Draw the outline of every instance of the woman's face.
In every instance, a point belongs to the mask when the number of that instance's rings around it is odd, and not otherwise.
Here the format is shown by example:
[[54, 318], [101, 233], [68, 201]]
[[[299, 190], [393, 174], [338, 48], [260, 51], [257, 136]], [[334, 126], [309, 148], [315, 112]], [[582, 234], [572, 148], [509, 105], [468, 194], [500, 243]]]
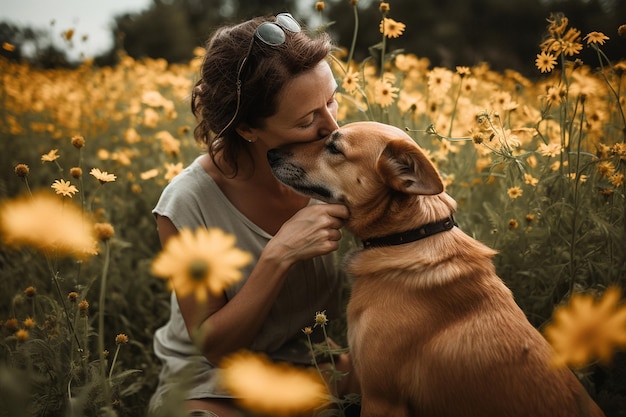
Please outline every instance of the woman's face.
[[294, 78], [287, 83], [279, 94], [277, 113], [265, 119], [264, 127], [249, 129], [244, 136], [248, 139], [258, 142], [257, 145], [264, 145], [269, 149], [296, 142], [307, 142], [320, 139], [328, 135], [338, 127], [336, 120], [337, 116], [337, 104], [335, 97], [337, 86], [330, 67], [324, 59], [312, 69]]

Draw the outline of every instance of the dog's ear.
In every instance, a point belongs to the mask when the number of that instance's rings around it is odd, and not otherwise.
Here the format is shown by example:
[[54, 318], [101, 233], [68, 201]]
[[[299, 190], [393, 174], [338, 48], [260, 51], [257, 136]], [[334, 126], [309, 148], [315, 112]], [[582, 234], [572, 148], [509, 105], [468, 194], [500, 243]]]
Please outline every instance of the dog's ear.
[[408, 194], [431, 195], [440, 194], [444, 189], [443, 183], [439, 174], [434, 166], [417, 146], [405, 140], [393, 140], [388, 143], [377, 161], [376, 170], [386, 184], [396, 190]]

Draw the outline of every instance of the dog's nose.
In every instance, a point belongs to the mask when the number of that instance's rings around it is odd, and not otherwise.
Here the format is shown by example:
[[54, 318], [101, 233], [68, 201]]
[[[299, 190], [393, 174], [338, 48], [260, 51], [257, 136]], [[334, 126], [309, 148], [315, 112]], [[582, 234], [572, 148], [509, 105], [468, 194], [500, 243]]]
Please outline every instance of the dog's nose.
[[279, 150], [275, 149], [269, 149], [267, 153], [267, 158], [270, 165], [271, 166], [273, 166], [279, 163], [281, 158], [281, 154]]

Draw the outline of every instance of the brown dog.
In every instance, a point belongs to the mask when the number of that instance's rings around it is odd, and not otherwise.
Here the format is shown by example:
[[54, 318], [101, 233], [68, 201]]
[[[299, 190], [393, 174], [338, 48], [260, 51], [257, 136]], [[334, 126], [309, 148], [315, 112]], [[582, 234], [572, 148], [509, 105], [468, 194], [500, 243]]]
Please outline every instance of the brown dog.
[[345, 264], [354, 281], [347, 314], [349, 343], [355, 369], [362, 386], [362, 417], [408, 417], [516, 416], [549, 417], [604, 416], [569, 369], [553, 369], [550, 364], [551, 348], [515, 303], [510, 291], [496, 274], [491, 258], [496, 252], [462, 232], [453, 222], [456, 202], [446, 193], [438, 172], [412, 139], [401, 129], [374, 122], [359, 122], [346, 125], [323, 140], [271, 150], [268, 157], [274, 173], [280, 181], [302, 193], [328, 202], [345, 204], [351, 212], [345, 227], [364, 242], [364, 249], [352, 254]]

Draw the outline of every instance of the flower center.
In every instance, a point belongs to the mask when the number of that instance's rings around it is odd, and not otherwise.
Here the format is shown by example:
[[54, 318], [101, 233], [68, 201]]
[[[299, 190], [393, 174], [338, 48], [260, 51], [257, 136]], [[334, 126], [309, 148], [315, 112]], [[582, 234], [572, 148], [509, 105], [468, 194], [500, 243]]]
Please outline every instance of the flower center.
[[188, 269], [189, 275], [193, 281], [200, 281], [204, 280], [207, 275], [209, 274], [210, 270], [210, 266], [205, 260], [196, 259], [190, 262]]

